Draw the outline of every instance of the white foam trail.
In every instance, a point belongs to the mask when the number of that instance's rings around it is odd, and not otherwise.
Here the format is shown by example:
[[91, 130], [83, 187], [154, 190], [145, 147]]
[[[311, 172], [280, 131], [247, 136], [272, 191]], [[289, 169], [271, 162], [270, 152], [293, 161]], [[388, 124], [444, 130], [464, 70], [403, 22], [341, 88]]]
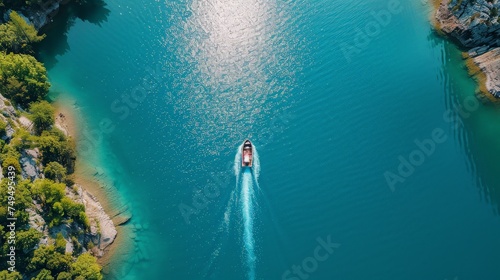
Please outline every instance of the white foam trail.
[[224, 218], [219, 226], [212, 242], [213, 244], [217, 244], [212, 254], [204, 273], [206, 279], [210, 279], [214, 268], [215, 270], [215, 263], [220, 254], [223, 250], [226, 245], [227, 240], [231, 221], [231, 217], [233, 212], [234, 205], [237, 194], [237, 190], [233, 190], [230, 195], [228, 202], [224, 212]]
[[254, 249], [253, 226], [253, 192], [252, 175], [249, 169], [246, 169], [243, 171], [242, 178], [241, 203], [243, 216], [244, 226], [244, 238], [245, 247], [247, 254], [247, 263], [249, 271], [249, 280], [255, 279], [255, 256]]
[[240, 177], [242, 169], [241, 163], [242, 153], [243, 144], [241, 144], [238, 148], [235, 156], [233, 169], [236, 177], [236, 186], [238, 187], [240, 183]]
[[236, 182], [237, 188], [241, 184], [241, 191], [240, 200], [243, 218], [244, 228], [243, 241], [244, 241], [247, 258], [248, 274], [248, 280], [255, 280], [255, 266], [256, 258], [254, 250], [253, 224], [254, 206], [254, 183], [259, 189], [258, 180], [260, 173], [260, 162], [258, 153], [256, 147], [253, 145], [253, 159], [252, 168], [244, 167], [241, 166], [241, 161], [243, 144], [239, 146], [235, 156], [234, 165], [234, 171], [236, 178]]
[[253, 157], [252, 168], [244, 167], [241, 166], [241, 151], [243, 147], [242, 143], [236, 152], [234, 159], [234, 174], [236, 177], [236, 186], [239, 186], [241, 181], [241, 193], [240, 197], [241, 209], [243, 216], [243, 222], [244, 226], [243, 235], [243, 240], [245, 244], [245, 249], [247, 257], [248, 273], [248, 280], [255, 280], [255, 262], [256, 260], [254, 246], [255, 248], [255, 243], [253, 235], [253, 215], [255, 202], [254, 199], [254, 183], [259, 188], [260, 163], [258, 150], [253, 145]]
[[233, 190], [230, 195], [230, 198], [227, 205], [226, 209], [224, 213], [224, 220], [226, 232], [228, 231], [232, 213], [232, 207], [235, 200], [236, 192], [237, 191]]
[[[241, 185], [240, 203], [243, 216], [244, 228], [243, 240], [245, 245], [245, 249], [247, 254], [248, 280], [255, 280], [255, 263], [256, 259], [254, 249], [253, 224], [254, 192], [254, 184], [258, 187], [257, 179], [260, 172], [260, 163], [257, 151], [254, 145], [253, 150], [253, 166], [251, 169], [246, 167], [244, 169], [241, 165], [242, 152], [243, 144], [239, 146], [235, 156], [233, 169], [236, 177], [236, 189], [231, 192], [229, 200], [224, 213], [224, 218], [219, 227], [217, 232], [217, 236], [223, 239], [218, 242], [212, 254], [207, 267], [204, 273], [206, 278], [210, 277], [215, 264], [215, 260], [218, 258], [221, 251], [229, 230], [234, 206], [238, 188]], [[214, 239], [214, 244], [218, 241]]]
[[255, 179], [255, 181], [257, 181], [259, 177], [260, 173], [260, 161], [258, 152], [256, 147], [254, 145], [253, 147], [253, 160], [252, 165], [253, 165], [252, 169]]

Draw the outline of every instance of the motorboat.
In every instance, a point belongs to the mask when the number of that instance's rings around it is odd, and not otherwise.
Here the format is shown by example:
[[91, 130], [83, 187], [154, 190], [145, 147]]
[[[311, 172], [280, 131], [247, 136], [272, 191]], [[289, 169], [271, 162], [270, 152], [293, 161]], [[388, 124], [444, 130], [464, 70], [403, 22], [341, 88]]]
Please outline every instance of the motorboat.
[[248, 140], [248, 139], [244, 141], [242, 148], [242, 167], [252, 167], [253, 159], [253, 146], [250, 140]]

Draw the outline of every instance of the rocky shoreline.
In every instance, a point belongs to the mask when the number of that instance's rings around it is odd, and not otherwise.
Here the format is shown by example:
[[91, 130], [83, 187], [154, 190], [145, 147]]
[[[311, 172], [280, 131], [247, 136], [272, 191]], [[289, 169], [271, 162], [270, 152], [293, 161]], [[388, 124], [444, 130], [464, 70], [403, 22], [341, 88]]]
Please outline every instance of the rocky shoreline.
[[[51, 22], [53, 17], [58, 13], [61, 6], [67, 4], [70, 0], [52, 0], [50, 1], [45, 1], [41, 3], [37, 9], [28, 9], [18, 12], [23, 16], [27, 22], [33, 24], [36, 29], [39, 30]], [[3, 20], [7, 22], [11, 10], [8, 10], [3, 16]]]
[[496, 99], [500, 98], [500, 19], [499, 15], [500, 7], [500, 0], [436, 0], [438, 1], [433, 20], [434, 25], [438, 32], [449, 37], [464, 49], [466, 59], [471, 75], [475, 76], [480, 84], [479, 91]]
[[[34, 207], [25, 210], [28, 212], [30, 220], [30, 226], [42, 233], [42, 239], [41, 244], [60, 233], [62, 234], [66, 242], [66, 253], [71, 253], [73, 249], [72, 241], [70, 236], [79, 235], [78, 240], [81, 244], [88, 243], [84, 241], [90, 241], [96, 246], [89, 248], [95, 256], [102, 257], [117, 237], [117, 230], [111, 218], [105, 211], [98, 199], [77, 183], [70, 187], [66, 187], [66, 195], [76, 202], [84, 205], [86, 214], [90, 223], [90, 231], [87, 233], [76, 234], [82, 230], [76, 226], [72, 226], [67, 224], [55, 227], [49, 231], [47, 226], [44, 220], [40, 214], [42, 212], [40, 206], [34, 200]], [[10, 140], [17, 128], [22, 127], [27, 130], [32, 132], [33, 128], [33, 123], [26, 117], [18, 114], [15, 109], [5, 97], [0, 94], [0, 118], [7, 123], [5, 136], [3, 136], [3, 140]], [[23, 150], [20, 157], [21, 173], [23, 178], [33, 181], [44, 178], [43, 167], [40, 162], [40, 152], [37, 148]], [[61, 130], [67, 136], [71, 136], [70, 128], [65, 116], [57, 115], [55, 126]], [[0, 171], [0, 177], [4, 176]], [[82, 249], [86, 252], [86, 247]]]
[[[118, 232], [116, 227], [121, 225], [120, 220], [116, 221], [115, 217], [106, 213], [98, 198], [88, 190], [87, 186], [80, 183], [77, 182], [72, 189], [67, 188], [65, 193], [75, 201], [84, 205], [85, 205], [85, 212], [89, 218], [90, 222], [90, 234], [85, 238], [89, 238], [96, 246], [92, 249], [92, 253], [96, 256], [101, 258], [109, 250], [111, 245], [117, 238]], [[66, 136], [74, 138], [76, 137], [76, 130], [74, 116], [68, 115], [67, 110], [63, 110], [57, 109], [56, 113], [54, 126], [63, 132]], [[128, 215], [126, 219], [131, 219]]]

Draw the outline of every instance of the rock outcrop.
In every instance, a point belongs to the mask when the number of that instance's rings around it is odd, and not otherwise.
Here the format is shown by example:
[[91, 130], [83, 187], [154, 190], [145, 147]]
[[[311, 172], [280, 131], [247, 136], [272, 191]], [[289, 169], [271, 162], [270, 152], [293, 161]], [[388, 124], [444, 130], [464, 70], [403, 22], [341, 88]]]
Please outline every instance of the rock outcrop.
[[469, 57], [480, 70], [484, 73], [486, 77], [483, 82], [480, 78], [483, 89], [496, 98], [500, 98], [500, 81], [499, 77], [500, 73], [500, 25], [499, 20], [500, 4], [500, 0], [441, 0], [435, 15], [435, 25], [438, 30], [451, 37], [461, 47], [465, 49]]
[[[70, 187], [66, 187], [66, 196], [72, 199], [72, 200], [85, 206], [85, 213], [90, 225], [90, 231], [85, 231], [82, 226], [75, 222], [70, 222], [55, 226], [50, 229], [43, 217], [44, 212], [41, 206], [37, 201], [33, 200], [33, 207], [25, 209], [29, 216], [29, 227], [35, 229], [43, 234], [39, 244], [51, 244], [60, 232], [66, 241], [66, 253], [72, 253], [76, 244], [89, 244], [90, 240], [94, 246], [90, 247], [80, 246], [83, 252], [90, 250], [94, 256], [102, 257], [108, 248], [114, 241], [117, 235], [117, 230], [111, 218], [104, 210], [97, 198], [83, 188], [83, 187], [77, 184]], [[17, 128], [23, 127], [29, 131], [32, 131], [33, 123], [28, 118], [24, 116], [11, 105], [9, 101], [0, 94], [0, 119], [6, 123], [5, 134], [2, 139], [10, 142]], [[43, 167], [41, 163], [42, 155], [38, 148], [31, 149], [22, 149], [19, 161], [21, 168], [21, 174], [23, 178], [33, 181], [44, 178]], [[64, 116], [61, 114], [57, 116], [56, 127], [63, 130], [63, 133], [69, 136], [69, 127]], [[0, 180], [3, 176], [0, 167]]]
[[40, 213], [43, 212], [40, 205], [34, 201], [34, 209], [26, 209], [29, 215], [29, 223], [30, 227], [35, 229], [44, 235], [39, 244], [48, 244], [50, 240], [54, 240], [60, 233], [66, 242], [66, 248], [65, 252], [71, 254], [75, 249], [75, 244], [88, 244], [91, 242], [95, 245], [91, 247], [79, 246], [82, 252], [92, 251], [93, 256], [102, 257], [107, 249], [114, 241], [117, 235], [117, 231], [110, 217], [105, 213], [103, 208], [96, 197], [95, 197], [78, 185], [74, 185], [72, 188], [66, 187], [66, 195], [75, 201], [85, 206], [85, 212], [90, 224], [90, 231], [86, 231], [77, 223], [64, 223], [49, 229]]
[[[18, 12], [26, 21], [34, 25], [37, 30], [39, 30], [46, 25], [51, 22], [53, 17], [57, 14], [61, 6], [62, 5], [66, 4], [71, 0], [50, 0], [48, 1], [40, 1], [39, 5], [35, 9], [31, 8], [24, 9]], [[8, 10], [3, 16], [3, 20], [4, 22], [8, 20], [11, 10]]]
[[85, 190], [80, 185], [75, 185], [72, 190], [67, 189], [67, 195], [77, 202], [83, 204], [85, 207], [85, 211], [90, 223], [90, 232], [86, 237], [90, 239], [95, 246], [93, 250], [94, 255], [101, 257], [103, 256], [105, 249], [113, 243], [117, 235], [117, 231], [113, 222], [104, 210], [97, 198]]
[[474, 61], [481, 70], [486, 74], [486, 78], [485, 85], [487, 90], [496, 98], [500, 98], [500, 47], [497, 47], [481, 54], [473, 55], [470, 53], [473, 51], [469, 51], [469, 55], [472, 56]]
[[44, 177], [41, 170], [42, 169], [38, 161], [40, 152], [37, 148], [30, 150], [23, 150], [21, 154], [20, 160], [20, 164], [22, 169], [22, 177], [25, 179], [30, 179], [32, 182], [36, 179]]

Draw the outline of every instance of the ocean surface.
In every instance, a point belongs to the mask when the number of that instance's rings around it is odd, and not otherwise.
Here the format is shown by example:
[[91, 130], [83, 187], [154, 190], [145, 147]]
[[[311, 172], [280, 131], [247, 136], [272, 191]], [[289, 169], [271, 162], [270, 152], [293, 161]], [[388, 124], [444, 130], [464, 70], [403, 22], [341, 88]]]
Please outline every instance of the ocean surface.
[[[166, 1], [157, 0], [131, 1], [106, 0], [106, 4], [82, 11], [68, 25], [56, 24], [67, 19], [67, 12], [57, 17], [41, 51], [52, 83], [52, 98], [67, 100], [83, 119], [78, 147], [80, 156], [108, 183], [104, 185], [111, 199], [127, 206], [132, 218], [123, 234], [128, 241], [104, 270], [107, 279], [391, 279], [422, 280], [500, 279], [500, 221], [498, 208], [500, 200], [500, 109], [475, 98], [475, 82], [469, 78], [458, 49], [434, 33], [429, 22], [430, 7], [426, 2], [387, 0], [360, 1], [206, 0]], [[238, 148], [249, 137], [258, 150], [259, 170], [238, 168]]]

